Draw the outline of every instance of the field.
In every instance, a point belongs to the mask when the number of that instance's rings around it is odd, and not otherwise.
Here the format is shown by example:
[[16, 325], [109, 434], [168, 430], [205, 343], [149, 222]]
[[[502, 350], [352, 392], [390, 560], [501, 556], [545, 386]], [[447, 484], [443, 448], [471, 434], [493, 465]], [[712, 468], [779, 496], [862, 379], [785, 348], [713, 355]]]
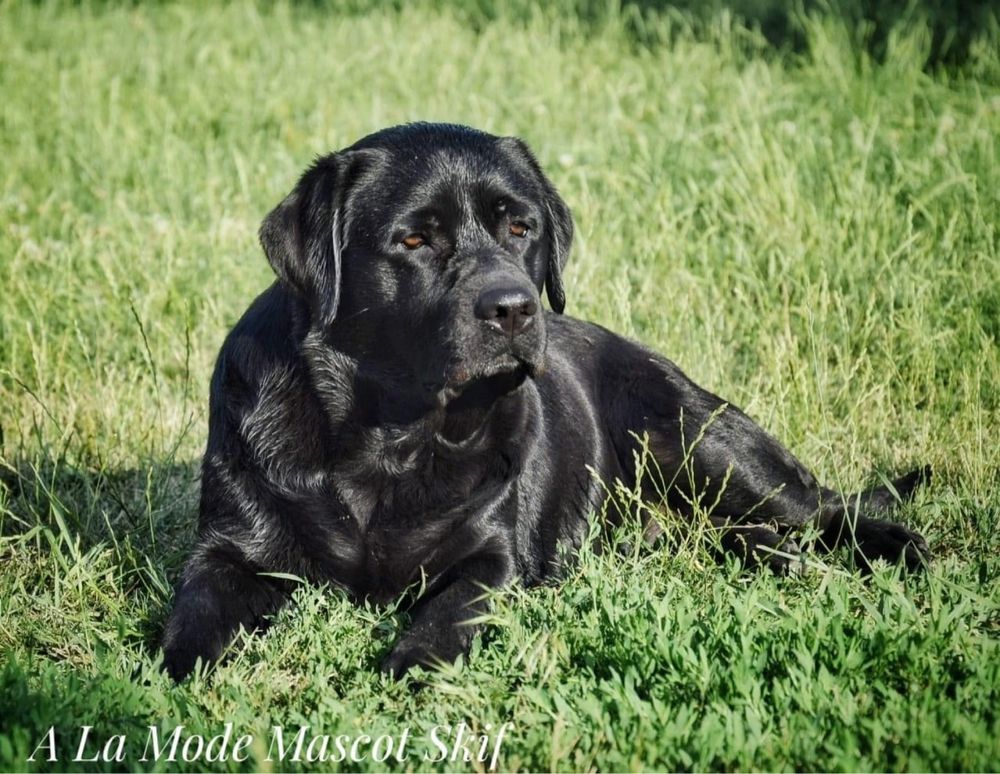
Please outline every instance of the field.
[[[380, 769], [371, 759], [349, 764], [267, 761], [272, 726], [337, 735], [413, 732], [405, 769], [481, 769], [488, 764], [423, 761], [432, 725], [512, 723], [497, 760], [501, 770], [665, 769], [990, 770], [1000, 765], [1000, 36], [988, 25], [959, 65], [927, 66], [932, 37], [918, 13], [893, 26], [878, 57], [867, 53], [864, 30], [836, 15], [799, 15], [802, 46], [777, 49], [728, 13], [615, 12], [616, 4], [566, 3], [547, 11], [483, 3], [153, 5], [117, 6], [0, 3], [0, 654], [0, 768]], [[925, 533], [935, 556], [927, 574], [908, 578], [885, 566], [866, 580], [841, 556], [813, 555], [809, 574], [789, 580], [716, 567], [697, 540], [670, 552], [613, 556], [584, 549], [574, 574], [559, 586], [497, 593], [489, 633], [463, 665], [423, 675], [424, 687], [386, 681], [374, 668], [406, 622], [402, 611], [354, 607], [334, 590], [303, 587], [266, 636], [247, 638], [215, 672], [175, 687], [159, 672], [157, 644], [175, 580], [193, 536], [211, 368], [225, 333], [272, 276], [256, 240], [257, 224], [313, 158], [387, 125], [413, 120], [460, 122], [527, 140], [574, 211], [578, 233], [567, 274], [567, 313], [601, 323], [665, 352], [699, 382], [744, 408], [828, 483], [849, 491], [928, 462], [936, 476], [899, 517]], [[149, 728], [218, 735], [227, 723], [256, 738], [246, 763], [140, 761]], [[127, 734], [124, 762], [72, 762], [83, 724], [95, 739]], [[59, 763], [25, 762], [54, 726]]]

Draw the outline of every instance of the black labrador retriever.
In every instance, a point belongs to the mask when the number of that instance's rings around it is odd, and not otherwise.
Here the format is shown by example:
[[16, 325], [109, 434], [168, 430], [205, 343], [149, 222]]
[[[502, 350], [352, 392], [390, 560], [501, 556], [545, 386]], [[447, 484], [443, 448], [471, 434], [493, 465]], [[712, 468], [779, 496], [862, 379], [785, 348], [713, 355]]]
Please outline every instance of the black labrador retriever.
[[[218, 657], [240, 628], [258, 629], [290, 596], [289, 574], [343, 588], [352, 598], [388, 602], [417, 584], [423, 589], [411, 607], [412, 625], [381, 663], [398, 677], [415, 665], [453, 659], [466, 651], [477, 628], [464, 623], [483, 612], [483, 587], [539, 583], [557, 573], [562, 547], [578, 547], [588, 532], [588, 515], [602, 512], [610, 481], [636, 485], [657, 505], [690, 517], [707, 516], [719, 532], [716, 547], [735, 552], [747, 563], [787, 572], [797, 551], [787, 532], [813, 524], [823, 548], [851, 544], [863, 568], [877, 558], [920, 566], [928, 551], [919, 533], [876, 517], [912, 492], [927, 474], [921, 469], [883, 487], [846, 497], [821, 485], [793, 456], [742, 412], [691, 382], [671, 361], [597, 326], [564, 316], [563, 272], [574, 233], [570, 212], [524, 143], [456, 125], [415, 124], [385, 129], [315, 163], [261, 226], [261, 243], [279, 279], [252, 304], [221, 349], [212, 383], [197, 544], [181, 578], [163, 640], [166, 670], [177, 680]], [[638, 474], [634, 460], [641, 444], [656, 462]], [[543, 311], [539, 296], [544, 287], [552, 312]]]

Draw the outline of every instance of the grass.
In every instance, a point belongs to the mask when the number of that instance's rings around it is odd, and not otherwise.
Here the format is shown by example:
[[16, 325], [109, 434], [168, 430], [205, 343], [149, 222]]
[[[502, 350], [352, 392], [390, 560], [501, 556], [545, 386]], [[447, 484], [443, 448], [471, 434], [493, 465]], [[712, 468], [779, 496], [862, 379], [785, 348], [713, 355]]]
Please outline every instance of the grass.
[[[414, 731], [408, 768], [442, 769], [419, 759], [434, 724], [513, 724], [498, 761], [501, 769], [668, 769], [989, 770], [1000, 762], [1000, 233], [1000, 56], [993, 37], [974, 42], [961, 69], [925, 68], [932, 33], [916, 18], [889, 31], [879, 62], [867, 56], [856, 29], [827, 14], [798, 18], [807, 46], [783, 54], [724, 12], [696, 25], [681, 12], [573, 18], [568, 0], [560, 11], [534, 12], [526, 3], [331, 7], [271, 4], [109, 6], [0, 3], [0, 419], [3, 477], [0, 501], [0, 769], [19, 769], [52, 725], [59, 735], [60, 769], [137, 768], [148, 725], [218, 734], [227, 722], [257, 737], [250, 761], [217, 768], [297, 768], [264, 759], [271, 725], [335, 734]], [[574, 574], [560, 586], [498, 594], [489, 633], [463, 665], [425, 676], [424, 690], [385, 681], [373, 668], [405, 622], [397, 611], [355, 608], [335, 591], [303, 587], [268, 636], [247, 639], [215, 673], [175, 688], [158, 672], [156, 643], [195, 520], [210, 371], [225, 332], [272, 277], [254, 236], [259, 222], [312, 158], [383, 126], [415, 119], [456, 121], [527, 139], [574, 210], [579, 234], [567, 277], [568, 310], [656, 346], [704, 385], [740, 404], [829, 483], [848, 490], [921, 463], [934, 465], [936, 480], [900, 515], [927, 535], [936, 559], [926, 577], [902, 578], [887, 567], [865, 582], [839, 558], [816, 557], [816, 571], [792, 581], [716, 568], [697, 544], [669, 553], [615, 557], [584, 550]], [[81, 724], [100, 735], [129, 734], [126, 762], [71, 763]], [[369, 759], [348, 768], [381, 768]]]

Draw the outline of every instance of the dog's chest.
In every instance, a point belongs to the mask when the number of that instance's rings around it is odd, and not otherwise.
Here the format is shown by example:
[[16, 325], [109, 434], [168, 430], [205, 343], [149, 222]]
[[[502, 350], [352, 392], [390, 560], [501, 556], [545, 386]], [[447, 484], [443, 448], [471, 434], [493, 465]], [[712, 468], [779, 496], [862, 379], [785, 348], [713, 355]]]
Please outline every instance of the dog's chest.
[[323, 574], [358, 597], [380, 602], [390, 601], [414, 583], [429, 582], [481, 545], [484, 539], [483, 516], [485, 502], [501, 508], [508, 497], [502, 477], [491, 475], [496, 467], [481, 459], [456, 460], [426, 459], [416, 454], [408, 464], [382, 459], [378, 465], [342, 465], [332, 476], [335, 492], [326, 524]]

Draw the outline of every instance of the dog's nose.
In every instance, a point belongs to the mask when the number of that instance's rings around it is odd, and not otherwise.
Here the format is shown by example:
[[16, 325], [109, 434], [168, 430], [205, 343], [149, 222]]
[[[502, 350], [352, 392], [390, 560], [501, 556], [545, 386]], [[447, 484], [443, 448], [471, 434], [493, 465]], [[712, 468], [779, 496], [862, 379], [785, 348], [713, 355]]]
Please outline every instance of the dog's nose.
[[486, 288], [476, 300], [474, 310], [476, 318], [487, 322], [512, 337], [524, 330], [532, 320], [538, 309], [538, 302], [528, 290], [514, 286], [501, 286]]

